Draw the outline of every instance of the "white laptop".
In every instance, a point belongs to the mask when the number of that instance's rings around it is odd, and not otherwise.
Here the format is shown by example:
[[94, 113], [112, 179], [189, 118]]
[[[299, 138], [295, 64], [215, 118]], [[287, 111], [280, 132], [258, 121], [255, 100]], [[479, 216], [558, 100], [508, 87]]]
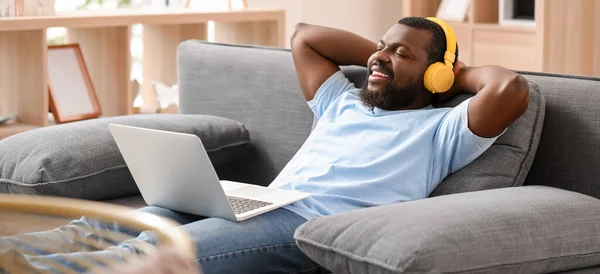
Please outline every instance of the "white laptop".
[[212, 165], [200, 138], [195, 135], [113, 124], [109, 124], [109, 128], [126, 163], [137, 185], [144, 200], [147, 204], [166, 208], [177, 211], [208, 217], [217, 217], [235, 221], [241, 221], [292, 203], [310, 196], [308, 193], [271, 188], [230, 181], [220, 181]]

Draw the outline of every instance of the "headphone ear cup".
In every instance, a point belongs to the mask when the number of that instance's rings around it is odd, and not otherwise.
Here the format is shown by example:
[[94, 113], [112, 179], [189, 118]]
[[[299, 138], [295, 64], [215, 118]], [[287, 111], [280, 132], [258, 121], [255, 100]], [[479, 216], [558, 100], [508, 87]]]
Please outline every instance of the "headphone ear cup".
[[444, 64], [445, 63], [437, 62], [430, 65], [426, 70], [424, 76], [424, 84], [426, 88], [430, 91], [434, 93], [441, 93], [449, 90], [452, 86], [454, 82], [454, 73], [451, 68]]

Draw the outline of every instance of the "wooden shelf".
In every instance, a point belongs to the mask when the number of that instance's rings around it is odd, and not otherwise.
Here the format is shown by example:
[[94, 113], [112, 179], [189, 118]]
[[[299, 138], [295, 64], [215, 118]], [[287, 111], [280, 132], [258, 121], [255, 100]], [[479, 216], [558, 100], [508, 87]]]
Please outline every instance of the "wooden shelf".
[[225, 11], [203, 12], [186, 9], [171, 8], [167, 9], [124, 9], [89, 11], [81, 11], [65, 13], [61, 13], [50, 16], [20, 17], [8, 17], [0, 18], [0, 31], [29, 30], [37, 30], [52, 27], [60, 27], [83, 28], [128, 26], [134, 24], [171, 25], [175, 25], [197, 23], [207, 23], [208, 21], [225, 22], [272, 21], [280, 20], [284, 14], [282, 10], [276, 9], [246, 9], [238, 11]]
[[28, 124], [16, 123], [11, 122], [6, 124], [0, 125], [0, 139], [3, 139], [12, 135], [26, 131], [33, 129], [39, 128], [39, 126], [29, 125]]
[[112, 116], [133, 114], [133, 90], [130, 78], [132, 56], [130, 52], [131, 26], [135, 24], [143, 25], [142, 42], [144, 48], [142, 66], [144, 80], [141, 89], [144, 102], [156, 102], [151, 82], [156, 81], [169, 85], [177, 85], [177, 47], [181, 42], [192, 39], [207, 40], [207, 22], [215, 22], [215, 42], [278, 47], [285, 47], [285, 10], [277, 9], [246, 9], [235, 11], [216, 11], [204, 12], [187, 9], [168, 8], [170, 9], [125, 9], [90, 11], [80, 11], [49, 16], [0, 18], [0, 68], [0, 115], [16, 114], [21, 124], [0, 128], [1, 132], [0, 138], [22, 131], [48, 125], [48, 103], [47, 48], [46, 32], [49, 27], [66, 27], [66, 43], [76, 43], [80, 45], [103, 115]]
[[476, 30], [483, 30], [498, 31], [516, 33], [522, 32], [523, 33], [535, 34], [536, 32], [536, 27], [530, 26], [508, 26], [500, 25], [496, 23], [474, 23], [473, 26]]

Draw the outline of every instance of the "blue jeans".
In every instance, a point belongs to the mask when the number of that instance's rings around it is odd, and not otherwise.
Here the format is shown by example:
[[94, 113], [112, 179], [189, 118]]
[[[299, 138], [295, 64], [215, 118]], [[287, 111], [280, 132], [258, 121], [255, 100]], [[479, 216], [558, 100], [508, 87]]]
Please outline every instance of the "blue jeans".
[[168, 218], [182, 224], [182, 228], [190, 234], [196, 244], [197, 254], [197, 260], [206, 274], [219, 273], [323, 273], [323, 269], [304, 254], [296, 245], [293, 236], [296, 228], [307, 221], [304, 218], [288, 210], [281, 208], [252, 218], [241, 222], [234, 222], [218, 218], [208, 218], [176, 212], [163, 208], [150, 206], [139, 210]]

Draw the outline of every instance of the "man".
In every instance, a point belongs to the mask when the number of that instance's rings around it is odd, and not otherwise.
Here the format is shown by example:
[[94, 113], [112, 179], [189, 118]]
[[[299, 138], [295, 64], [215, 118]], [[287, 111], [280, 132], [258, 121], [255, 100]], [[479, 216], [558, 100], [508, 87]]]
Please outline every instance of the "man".
[[[292, 53], [301, 89], [310, 107], [319, 121], [305, 143], [269, 187], [300, 190], [312, 193], [312, 197], [239, 223], [216, 218], [206, 218], [180, 213], [157, 207], [146, 207], [141, 210], [170, 218], [180, 223], [191, 235], [197, 246], [197, 261], [205, 273], [320, 273], [320, 267], [298, 249], [293, 237], [296, 228], [310, 219], [358, 209], [426, 198], [445, 177], [463, 167], [481, 155], [511, 123], [523, 114], [528, 105], [528, 85], [522, 77], [506, 69], [494, 66], [475, 68], [467, 67], [451, 53], [446, 53], [448, 46], [443, 28], [432, 20], [411, 17], [403, 19], [389, 28], [381, 40], [376, 43], [346, 31], [314, 25], [299, 24], [291, 40]], [[355, 88], [340, 71], [340, 65], [359, 65], [368, 67], [369, 74], [365, 87]], [[431, 101], [439, 96], [443, 101], [462, 91], [476, 94], [455, 108], [434, 108]], [[443, 61], [449, 59], [445, 65], [455, 67], [448, 73], [455, 78], [437, 72], [424, 77], [430, 64]], [[431, 90], [444, 93], [435, 96]], [[174, 269], [179, 273], [185, 273], [183, 269]]]
[[[325, 27], [299, 24], [291, 42], [293, 58], [303, 94], [319, 121], [308, 140], [275, 181], [274, 186], [311, 192], [313, 196], [294, 205], [289, 209], [306, 218], [312, 218], [367, 207], [426, 198], [445, 177], [465, 166], [484, 152], [503, 131], [525, 111], [528, 105], [528, 85], [522, 76], [503, 68], [493, 66], [477, 68], [468, 68], [454, 57], [446, 53], [447, 44], [443, 28], [433, 21], [423, 18], [403, 18], [386, 32], [382, 39], [376, 43], [354, 34]], [[454, 109], [431, 107], [435, 95], [425, 87], [424, 76], [431, 63], [444, 62], [445, 55], [454, 61], [455, 82], [449, 90], [438, 95], [444, 100], [461, 91], [477, 94]], [[343, 76], [339, 65], [366, 65], [369, 72], [365, 87], [356, 88]]]
[[[528, 85], [521, 76], [506, 69], [494, 66], [475, 68], [466, 67], [451, 54], [445, 54], [447, 46], [444, 30], [433, 21], [423, 18], [404, 18], [389, 29], [380, 41], [375, 43], [352, 33], [327, 27], [299, 24], [291, 40], [291, 47], [300, 87], [310, 107], [319, 121], [305, 143], [269, 187], [300, 190], [312, 193], [311, 197], [288, 206], [240, 223], [213, 218], [196, 221], [200, 218], [157, 208], [148, 208], [144, 210], [172, 218], [182, 223], [193, 236], [198, 248], [198, 261], [207, 273], [318, 273], [319, 266], [306, 257], [296, 246], [293, 235], [296, 228], [309, 219], [369, 207], [426, 198], [446, 176], [460, 169], [481, 155], [511, 123], [523, 114], [528, 105]], [[424, 74], [431, 63], [444, 61], [444, 56], [453, 59], [455, 79], [449, 90], [438, 95], [445, 100], [462, 91], [476, 95], [454, 108], [435, 108], [430, 105], [436, 96], [424, 86]], [[356, 65], [367, 66], [369, 73], [366, 86], [355, 88], [340, 71], [339, 65]]]

